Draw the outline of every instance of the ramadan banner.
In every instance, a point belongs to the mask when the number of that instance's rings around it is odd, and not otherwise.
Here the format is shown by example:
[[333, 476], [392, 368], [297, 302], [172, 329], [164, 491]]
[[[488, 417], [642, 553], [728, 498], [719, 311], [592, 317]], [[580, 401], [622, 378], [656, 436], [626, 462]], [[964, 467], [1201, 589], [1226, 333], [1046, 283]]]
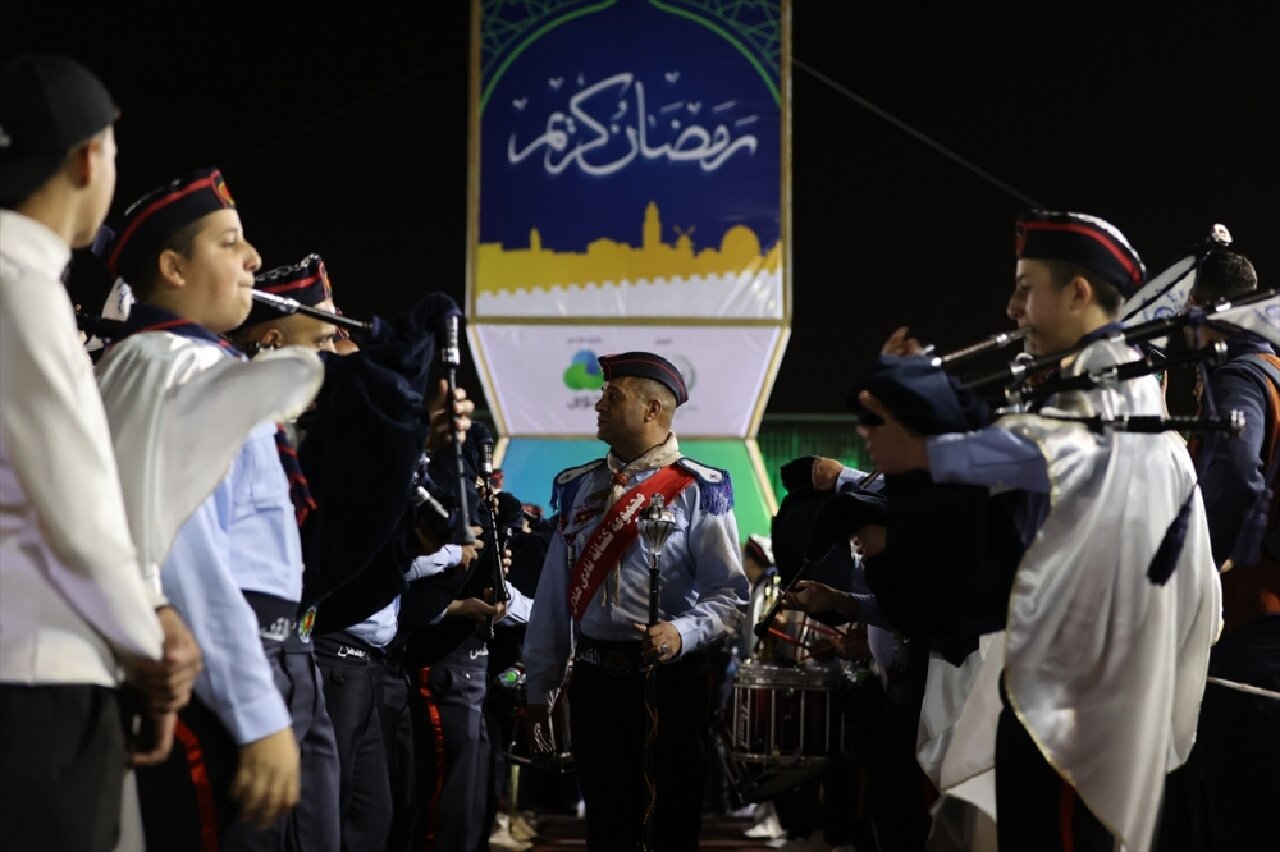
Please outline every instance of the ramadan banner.
[[486, 0], [477, 4], [476, 72], [473, 81], [469, 312], [473, 321], [588, 318], [598, 321], [785, 322], [789, 317], [786, 175], [787, 80], [782, 65], [787, 5], [781, 0], [609, 0], [526, 3]]

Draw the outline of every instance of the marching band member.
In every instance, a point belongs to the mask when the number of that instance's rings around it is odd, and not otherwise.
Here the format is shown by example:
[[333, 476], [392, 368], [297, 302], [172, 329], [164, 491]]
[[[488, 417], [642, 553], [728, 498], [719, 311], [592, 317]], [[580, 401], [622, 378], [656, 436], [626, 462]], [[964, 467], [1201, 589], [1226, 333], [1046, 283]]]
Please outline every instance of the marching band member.
[[250, 310], [250, 289], [261, 258], [245, 237], [238, 212], [220, 172], [205, 168], [154, 190], [127, 209], [108, 254], [110, 269], [131, 284], [138, 300], [126, 319], [125, 336], [108, 351], [96, 368], [123, 476], [131, 527], [145, 533], [160, 520], [178, 527], [171, 551], [150, 554], [162, 563], [164, 589], [190, 622], [207, 660], [192, 703], [180, 716], [177, 747], [166, 764], [138, 773], [139, 794], [149, 848], [170, 850], [201, 849], [212, 836], [225, 849], [338, 850], [337, 754], [310, 641], [311, 618], [299, 611], [303, 576], [298, 523], [315, 506], [279, 421], [296, 415], [312, 401], [323, 376], [316, 354], [294, 347], [248, 362], [217, 336], [239, 326]]
[[[1222, 572], [1224, 629], [1210, 656], [1210, 676], [1280, 693], [1280, 550], [1277, 546], [1272, 495], [1280, 421], [1280, 360], [1267, 340], [1247, 331], [1224, 332], [1205, 326], [1195, 329], [1196, 347], [1225, 339], [1229, 360], [1207, 371], [1207, 385], [1201, 389], [1201, 412], [1211, 403], [1218, 411], [1237, 410], [1244, 415], [1244, 431], [1239, 437], [1205, 436], [1197, 451], [1214, 560]], [[1204, 697], [1192, 767], [1196, 771], [1191, 783], [1207, 806], [1207, 823], [1212, 849], [1262, 849], [1275, 840], [1262, 816], [1280, 793], [1280, 711], [1269, 701], [1211, 682]], [[1206, 307], [1247, 294], [1257, 288], [1257, 274], [1249, 260], [1236, 252], [1220, 250], [1210, 253], [1199, 266], [1188, 306]]]
[[852, 534], [854, 558], [850, 575], [852, 591], [843, 591], [814, 579], [797, 580], [783, 602], [784, 607], [811, 613], [836, 613], [865, 627], [865, 637], [851, 629], [835, 640], [835, 653], [843, 655], [862, 643], [872, 658], [880, 687], [863, 745], [867, 765], [871, 817], [880, 846], [904, 852], [924, 849], [930, 822], [923, 775], [916, 757], [917, 735], [928, 660], [928, 636], [909, 634], [903, 625], [895, 624], [868, 583], [868, 573], [876, 570], [892, 574], [893, 568], [878, 564], [884, 553], [888, 501], [881, 492], [883, 480], [867, 483], [868, 474], [829, 458], [807, 457], [783, 466], [797, 487], [811, 487], [819, 492], [833, 492], [819, 511], [811, 541], [821, 541], [820, 550], [839, 534], [841, 548], [846, 546], [843, 539]]
[[[526, 637], [529, 738], [535, 753], [549, 753], [548, 710], [564, 678], [570, 652], [575, 660], [570, 690], [572, 753], [586, 808], [589, 849], [634, 849], [641, 839], [647, 798], [642, 760], [647, 723], [644, 698], [644, 667], [656, 665], [658, 728], [655, 763], [656, 808], [654, 848], [669, 852], [697, 849], [708, 752], [709, 668], [703, 649], [733, 634], [748, 592], [732, 505], [729, 475], [682, 456], [671, 426], [674, 409], [688, 399], [684, 380], [671, 362], [653, 353], [633, 352], [599, 358], [605, 383], [598, 405], [598, 437], [610, 445], [609, 456], [563, 472], [555, 478], [553, 501], [562, 518], [545, 560]], [[677, 520], [661, 554], [662, 579], [659, 622], [647, 628], [650, 555], [634, 523], [641, 509], [659, 492]]]
[[[1161, 387], [1150, 375], [1114, 387], [1057, 394], [1039, 414], [1012, 415], [974, 432], [923, 437], [908, 429], [889, 407], [864, 390], [859, 400], [881, 424], [864, 426], [873, 459], [886, 476], [925, 470], [935, 482], [1019, 489], [1029, 495], [1022, 529], [1028, 546], [1013, 578], [1004, 643], [984, 663], [1001, 666], [999, 724], [964, 744], [994, 761], [1000, 850], [1112, 849], [1118, 840], [1131, 850], [1149, 848], [1166, 773], [1185, 762], [1193, 741], [1210, 648], [1220, 627], [1220, 594], [1196, 475], [1181, 439], [1174, 434], [1092, 433], [1084, 426], [1052, 419], [1051, 414], [1163, 414]], [[1065, 376], [1134, 360], [1132, 350], [1110, 339], [1121, 296], [1140, 287], [1145, 274], [1138, 257], [1117, 229], [1094, 216], [1037, 212], [1020, 217], [1015, 289], [1008, 313], [1027, 333], [1028, 350], [1038, 355], [1083, 345], [1079, 355], [1062, 363]]]
[[[434, 328], [442, 313], [457, 310], [452, 301], [435, 293], [392, 324], [376, 319], [362, 347], [353, 345], [348, 359], [325, 353], [326, 380], [312, 410], [292, 428], [300, 440], [299, 456], [319, 504], [304, 528], [304, 595], [321, 599], [315, 648], [338, 747], [340, 819], [344, 849], [407, 849], [422, 784], [416, 779], [408, 683], [393, 642], [397, 633], [403, 587], [469, 566], [481, 545], [439, 545], [432, 530], [417, 538], [421, 523], [409, 529], [400, 521], [436, 507], [425, 454], [466, 439], [473, 404], [459, 388], [452, 410], [444, 404], [448, 389], [443, 382], [439, 397], [423, 405], [433, 353]], [[254, 353], [290, 345], [334, 354], [336, 326], [322, 318], [297, 313], [289, 315], [259, 301], [231, 339]], [[255, 276], [255, 288], [325, 312], [336, 313], [329, 276], [321, 256], [313, 253], [299, 262]], [[421, 508], [403, 491], [412, 466], [416, 494], [426, 494]], [[479, 819], [451, 819], [451, 828], [478, 830]], [[358, 490], [342, 487], [353, 480], [363, 484]]]
[[[266, 303], [255, 302], [242, 325], [228, 335], [238, 348], [251, 355], [262, 349], [272, 349], [284, 346], [302, 346], [318, 352], [335, 352], [335, 342], [338, 337], [338, 327], [323, 319], [299, 313], [285, 315]], [[255, 288], [270, 294], [294, 299], [301, 304], [333, 313], [336, 309], [329, 276], [323, 260], [318, 254], [312, 253], [298, 263], [280, 267], [255, 275]]]
[[[453, 600], [426, 625], [401, 638], [407, 643], [406, 659], [418, 667], [420, 744], [416, 744], [420, 755], [419, 801], [428, 803], [418, 826], [418, 835], [429, 847], [444, 852], [461, 852], [482, 847], [491, 830], [494, 747], [485, 715], [491, 643], [482, 626], [491, 620], [495, 627], [526, 623], [532, 602], [505, 580], [506, 555], [496, 549], [499, 521], [485, 500], [477, 500], [469, 517], [475, 521], [476, 544], [466, 546], [470, 556], [480, 560], [458, 575], [466, 577]], [[468, 475], [482, 472], [479, 447], [490, 438], [486, 427], [474, 423], [463, 446], [464, 465]], [[504, 574], [506, 601], [490, 601], [497, 571]], [[421, 608], [430, 597], [417, 597], [405, 606]], [[402, 622], [402, 631], [415, 619]]]
[[[121, 487], [104, 412], [61, 279], [73, 249], [87, 247], [98, 233], [115, 188], [114, 104], [102, 83], [73, 59], [49, 55], [16, 57], [0, 74], [0, 312], [0, 820], [5, 844], [24, 849], [107, 850], [117, 843], [126, 747], [134, 763], [163, 759], [171, 746], [175, 711], [186, 703], [201, 661], [195, 642], [161, 592], [158, 566], [140, 560], [121, 500]], [[126, 742], [116, 690], [121, 674], [144, 691], [155, 738], [152, 743]]]

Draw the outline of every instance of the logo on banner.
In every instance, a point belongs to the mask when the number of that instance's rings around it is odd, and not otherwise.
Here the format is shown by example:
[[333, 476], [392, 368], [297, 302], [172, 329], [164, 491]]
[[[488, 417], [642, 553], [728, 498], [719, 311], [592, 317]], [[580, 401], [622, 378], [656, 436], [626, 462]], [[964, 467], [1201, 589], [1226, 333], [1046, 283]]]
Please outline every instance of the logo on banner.
[[592, 391], [599, 390], [604, 384], [603, 374], [599, 364], [597, 353], [586, 349], [575, 352], [573, 356], [570, 365], [563, 373], [563, 380], [566, 387], [574, 391]]

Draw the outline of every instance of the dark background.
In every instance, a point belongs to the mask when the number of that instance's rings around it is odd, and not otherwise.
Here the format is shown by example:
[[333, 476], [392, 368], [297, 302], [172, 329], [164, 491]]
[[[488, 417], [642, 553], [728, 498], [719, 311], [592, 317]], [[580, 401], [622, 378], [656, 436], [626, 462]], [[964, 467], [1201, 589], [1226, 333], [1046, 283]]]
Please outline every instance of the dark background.
[[[1012, 221], [1028, 197], [1046, 206], [1100, 214], [1125, 231], [1154, 274], [1217, 222], [1226, 223], [1268, 286], [1280, 265], [1275, 204], [1280, 195], [1280, 41], [1275, 3], [1165, 3], [1146, 12], [1078, 3], [1002, 4], [984, 7], [794, 0], [793, 56], [1012, 188], [1012, 192], [974, 173], [799, 67], [792, 72], [794, 329], [768, 412], [841, 412], [848, 380], [896, 325], [906, 324], [943, 351], [1007, 328], [1004, 307], [1012, 277]], [[122, 109], [116, 212], [154, 186], [203, 164], [222, 167], [253, 241], [271, 267], [317, 251], [326, 258], [343, 311], [357, 317], [401, 311], [423, 292], [438, 288], [462, 301], [465, 288], [469, 2], [439, 0], [430, 3], [380, 4], [245, 4], [27, 4], [2, 14], [0, 54], [30, 49], [75, 55], [104, 78]], [[101, 299], [81, 274], [78, 296]], [[469, 367], [462, 380], [482, 394]]]

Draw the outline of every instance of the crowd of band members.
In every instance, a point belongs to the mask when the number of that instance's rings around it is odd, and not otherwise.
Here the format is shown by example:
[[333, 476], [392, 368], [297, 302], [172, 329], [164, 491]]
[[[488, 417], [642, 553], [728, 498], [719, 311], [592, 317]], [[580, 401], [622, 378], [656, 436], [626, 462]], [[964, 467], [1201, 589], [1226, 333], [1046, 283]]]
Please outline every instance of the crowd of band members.
[[[1049, 399], [997, 419], [936, 370], [921, 370], [920, 345], [902, 328], [858, 384], [857, 406], [877, 476], [809, 456], [785, 466], [788, 495], [774, 521], [773, 552], [739, 540], [729, 475], [681, 453], [672, 418], [690, 395], [683, 376], [660, 352], [602, 356], [597, 433], [610, 452], [556, 476], [549, 516], [502, 491], [468, 397], [436, 358], [456, 305], [431, 293], [404, 315], [347, 335], [320, 255], [266, 270], [221, 171], [192, 170], [130, 204], [104, 229], [115, 186], [114, 102], [93, 74], [64, 56], [23, 56], [0, 74], [0, 837], [20, 848], [147, 849], [477, 850], [500, 825], [511, 848], [529, 848], [498, 815], [563, 784], [552, 808], [584, 803], [589, 849], [697, 849], [701, 817], [734, 787], [731, 746], [716, 738], [735, 669], [755, 644], [741, 614], [771, 574], [750, 581], [743, 562], [783, 574], [786, 607], [846, 628], [815, 655], [856, 661], [876, 676], [849, 697], [859, 735], [828, 771], [774, 797], [795, 848], [910, 848], [979, 847], [972, 807], [952, 821], [945, 759], [995, 772], [999, 849], [1265, 849], [1265, 807], [1280, 786], [1280, 674], [1280, 549], [1268, 534], [1280, 407], [1280, 362], [1267, 339], [1236, 329], [1199, 327], [1190, 346], [1225, 341], [1228, 360], [1201, 373], [1202, 407], [1243, 412], [1240, 436], [1099, 435], [1052, 419], [1045, 412], [1161, 414], [1165, 408], [1155, 377]], [[1147, 280], [1139, 255], [1113, 225], [1091, 216], [1033, 211], [1019, 218], [1015, 289], [1007, 309], [1033, 355], [1075, 350], [1047, 379], [1133, 359], [1116, 339], [1118, 310]], [[930, 687], [986, 665], [992, 704], [975, 722], [955, 719], [950, 749], [931, 765], [918, 751]], [[87, 247], [118, 283], [104, 311], [118, 321], [81, 332], [62, 283], [72, 250]], [[1220, 249], [1202, 259], [1190, 308], [1257, 290], [1257, 276], [1245, 256]], [[660, 494], [671, 531], [651, 553], [638, 514]], [[525, 785], [507, 783], [510, 743], [528, 750]], [[254, 301], [255, 288], [317, 310], [290, 314]], [[967, 681], [953, 696], [974, 707], [983, 691]], [[572, 777], [554, 763], [571, 733]], [[819, 532], [837, 546], [809, 559]], [[1101, 709], [1101, 687], [1129, 701]], [[1075, 563], [1090, 565], [1067, 585], [1055, 585]], [[1062, 721], [1067, 714], [1089, 722], [1089, 737]], [[1061, 631], [1056, 649], [1039, 625]]]

